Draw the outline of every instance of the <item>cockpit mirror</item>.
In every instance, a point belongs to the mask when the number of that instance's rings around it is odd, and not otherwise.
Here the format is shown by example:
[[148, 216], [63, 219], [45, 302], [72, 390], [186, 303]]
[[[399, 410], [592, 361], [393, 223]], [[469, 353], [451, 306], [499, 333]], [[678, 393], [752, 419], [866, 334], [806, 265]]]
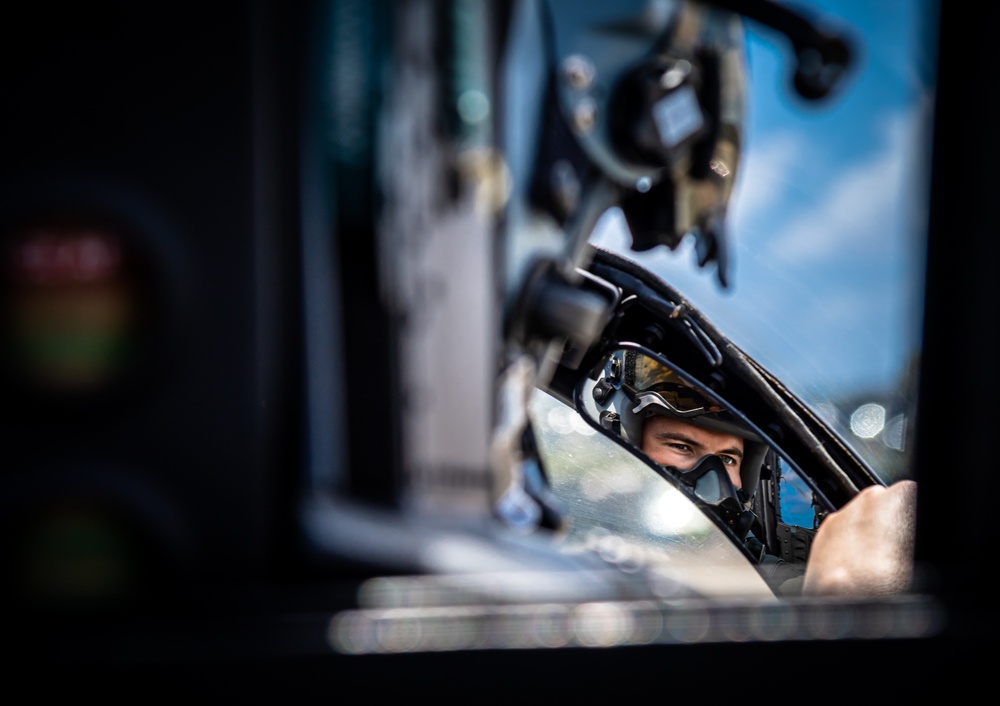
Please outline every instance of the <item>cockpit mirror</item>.
[[636, 347], [613, 350], [590, 375], [582, 377], [575, 392], [577, 410], [594, 425], [641, 457], [648, 458], [660, 474], [684, 487], [698, 501], [709, 508], [742, 539], [749, 531], [755, 519], [750, 507], [769, 448], [757, 429], [719, 397], [665, 359]]
[[[589, 372], [580, 370], [571, 383], [554, 391], [555, 395], [536, 394], [532, 413], [546, 473], [565, 516], [568, 546], [591, 546], [600, 533], [639, 545], [654, 556], [669, 556], [668, 564], [676, 566], [679, 551], [690, 561], [703, 562], [711, 554], [715, 567], [724, 565], [741, 574], [734, 564], [758, 568], [775, 593], [795, 596], [817, 525], [830, 506], [817, 489], [815, 479], [806, 475], [782, 446], [742, 412], [735, 400], [726, 399], [685, 370], [654, 351], [638, 344], [622, 343], [606, 352]], [[768, 572], [777, 557], [787, 564], [781, 572]]]

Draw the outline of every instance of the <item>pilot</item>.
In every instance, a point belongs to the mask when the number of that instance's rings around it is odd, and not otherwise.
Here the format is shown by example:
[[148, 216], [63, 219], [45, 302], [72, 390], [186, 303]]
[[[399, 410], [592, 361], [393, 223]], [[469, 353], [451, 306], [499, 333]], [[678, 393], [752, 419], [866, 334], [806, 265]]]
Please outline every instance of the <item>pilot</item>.
[[916, 482], [904, 479], [891, 485], [867, 487], [842, 508], [829, 514], [818, 527], [807, 561], [789, 561], [765, 551], [764, 543], [756, 536], [763, 532], [751, 508], [768, 449], [760, 437], [723, 407], [701, 395], [674, 372], [647, 356], [628, 353], [623, 366], [623, 380], [618, 401], [621, 435], [641, 448], [652, 460], [670, 470], [727, 523], [758, 560], [758, 571], [778, 595], [890, 596], [906, 590], [913, 578]]
[[789, 562], [765, 551], [765, 545], [758, 537], [763, 531], [751, 507], [768, 448], [758, 435], [729, 412], [694, 389], [675, 373], [649, 357], [628, 352], [624, 366], [625, 376], [622, 392], [627, 401], [619, 401], [622, 436], [641, 448], [654, 462], [670, 470], [715, 512], [745, 544], [758, 563], [758, 569], [774, 590], [781, 595], [800, 595], [806, 562]]

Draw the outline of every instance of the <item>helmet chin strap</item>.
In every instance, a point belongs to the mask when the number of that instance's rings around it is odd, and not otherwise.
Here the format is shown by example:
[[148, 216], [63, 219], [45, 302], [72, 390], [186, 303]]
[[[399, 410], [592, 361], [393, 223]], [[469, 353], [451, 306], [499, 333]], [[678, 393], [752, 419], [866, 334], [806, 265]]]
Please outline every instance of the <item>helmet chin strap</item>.
[[757, 517], [748, 507], [750, 498], [741, 488], [737, 488], [730, 478], [724, 463], [719, 455], [711, 454], [701, 458], [694, 467], [687, 471], [671, 466], [664, 466], [670, 471], [683, 483], [692, 489], [695, 495], [731, 528], [741, 540], [745, 538]]

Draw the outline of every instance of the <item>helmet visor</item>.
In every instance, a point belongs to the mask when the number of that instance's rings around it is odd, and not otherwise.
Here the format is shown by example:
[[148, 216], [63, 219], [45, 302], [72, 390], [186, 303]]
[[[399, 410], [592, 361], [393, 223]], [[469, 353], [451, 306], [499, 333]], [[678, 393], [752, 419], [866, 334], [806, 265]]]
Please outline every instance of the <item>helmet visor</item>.
[[681, 384], [669, 382], [660, 382], [645, 390], [636, 393], [635, 397], [636, 405], [631, 411], [643, 417], [653, 414], [662, 414], [686, 419], [701, 416], [707, 414], [717, 414], [725, 411], [722, 407], [709, 400], [692, 388]]

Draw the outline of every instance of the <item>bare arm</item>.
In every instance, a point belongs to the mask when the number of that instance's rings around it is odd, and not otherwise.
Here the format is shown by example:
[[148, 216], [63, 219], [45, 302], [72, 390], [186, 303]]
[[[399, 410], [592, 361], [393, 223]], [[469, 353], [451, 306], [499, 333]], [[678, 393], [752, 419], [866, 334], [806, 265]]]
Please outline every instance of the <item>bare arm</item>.
[[907, 591], [912, 580], [916, 501], [916, 482], [904, 479], [888, 487], [874, 486], [866, 488], [842, 508], [828, 516], [820, 526], [813, 542], [803, 584], [803, 595], [828, 595], [858, 597], [890, 596]]

